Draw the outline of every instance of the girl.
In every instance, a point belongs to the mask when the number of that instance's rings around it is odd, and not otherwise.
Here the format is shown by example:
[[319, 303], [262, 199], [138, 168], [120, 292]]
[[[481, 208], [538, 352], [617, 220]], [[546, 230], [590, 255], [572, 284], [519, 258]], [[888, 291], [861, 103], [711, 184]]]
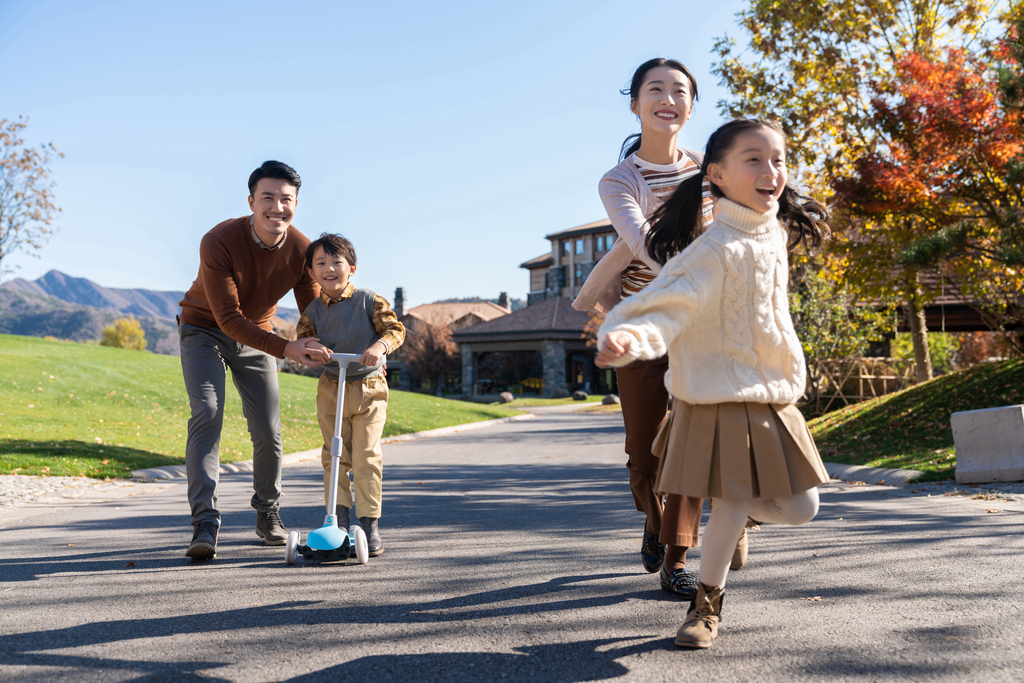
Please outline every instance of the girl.
[[699, 236], [702, 206], [700, 176], [689, 177], [657, 213], [647, 247], [652, 258], [665, 266], [652, 284], [611, 311], [599, 334], [598, 364], [619, 366], [668, 354], [672, 370], [665, 379], [676, 402], [667, 431], [667, 443], [656, 491], [679, 495], [714, 499], [701, 548], [701, 563], [696, 596], [674, 643], [683, 648], [706, 648], [717, 635], [723, 590], [733, 549], [749, 518], [773, 523], [802, 524], [814, 518], [819, 504], [816, 487], [829, 479], [804, 420], [793, 404], [805, 392], [805, 361], [787, 307], [787, 230], [792, 236], [789, 248], [804, 240], [817, 247], [828, 230], [826, 206], [799, 195], [787, 185], [785, 137], [776, 123], [760, 120], [739, 120], [725, 124], [710, 137], [701, 167], [718, 199], [715, 221]]
[[[675, 60], [655, 58], [637, 67], [629, 87], [630, 109], [640, 119], [641, 133], [627, 138], [623, 144], [619, 163], [600, 180], [599, 191], [610, 219], [620, 239], [592, 271], [573, 305], [578, 309], [604, 313], [620, 301], [643, 290], [661, 267], [647, 252], [648, 219], [684, 179], [695, 176], [700, 183], [700, 154], [677, 149], [678, 134], [690, 116], [698, 95], [696, 80], [686, 66]], [[668, 394], [663, 380], [669, 361], [665, 356], [637, 361], [615, 370], [626, 431], [625, 446], [630, 485], [636, 508], [646, 514], [641, 549], [641, 563], [648, 572], [660, 572], [661, 588], [687, 600], [696, 594], [696, 577], [685, 568], [686, 550], [697, 545], [702, 499], [671, 494], [664, 502], [654, 489], [660, 461], [652, 455], [652, 444], [667, 411]], [[702, 210], [709, 221], [712, 207], [709, 187]]]

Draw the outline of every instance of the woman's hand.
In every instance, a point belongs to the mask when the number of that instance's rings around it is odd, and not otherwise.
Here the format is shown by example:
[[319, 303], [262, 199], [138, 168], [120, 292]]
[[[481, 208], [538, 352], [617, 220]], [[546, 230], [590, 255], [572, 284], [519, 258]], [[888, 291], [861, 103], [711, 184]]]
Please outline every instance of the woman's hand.
[[617, 360], [627, 353], [630, 348], [633, 339], [632, 335], [625, 332], [620, 332], [613, 331], [606, 335], [600, 347], [595, 362], [600, 367], [607, 367], [609, 363]]

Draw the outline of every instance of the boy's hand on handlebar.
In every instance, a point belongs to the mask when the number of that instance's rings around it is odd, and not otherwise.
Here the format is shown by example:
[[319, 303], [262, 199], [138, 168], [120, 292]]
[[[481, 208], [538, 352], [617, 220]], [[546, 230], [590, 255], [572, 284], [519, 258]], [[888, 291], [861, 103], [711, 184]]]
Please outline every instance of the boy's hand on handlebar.
[[606, 335], [600, 348], [596, 358], [596, 364], [600, 367], [605, 367], [610, 363], [620, 358], [627, 353], [630, 348], [633, 339], [632, 335], [625, 332], [613, 332]]
[[365, 350], [360, 359], [360, 363], [365, 366], [376, 366], [380, 361], [382, 357], [386, 355], [387, 351], [386, 345], [382, 341], [378, 341]]

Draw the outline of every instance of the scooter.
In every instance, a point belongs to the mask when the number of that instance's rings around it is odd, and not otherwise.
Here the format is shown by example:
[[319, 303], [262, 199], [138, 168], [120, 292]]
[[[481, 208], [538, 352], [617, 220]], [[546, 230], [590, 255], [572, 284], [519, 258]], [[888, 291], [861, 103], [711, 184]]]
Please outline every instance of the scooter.
[[338, 362], [340, 367], [339, 375], [337, 405], [334, 433], [331, 443], [331, 469], [329, 491], [326, 503], [326, 515], [323, 526], [308, 533], [305, 545], [299, 545], [300, 533], [294, 529], [289, 532], [286, 542], [286, 564], [293, 565], [300, 554], [307, 560], [321, 562], [349, 560], [354, 554], [358, 562], [365, 565], [369, 558], [367, 539], [365, 533], [359, 524], [355, 524], [345, 531], [339, 527], [336, 512], [340, 454], [342, 448], [341, 429], [347, 364], [360, 360], [362, 355], [331, 353], [331, 362]]

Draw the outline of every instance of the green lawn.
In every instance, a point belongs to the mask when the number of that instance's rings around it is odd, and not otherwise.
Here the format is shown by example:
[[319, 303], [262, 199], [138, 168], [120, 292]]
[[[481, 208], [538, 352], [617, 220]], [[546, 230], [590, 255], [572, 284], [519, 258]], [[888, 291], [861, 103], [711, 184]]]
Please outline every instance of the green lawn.
[[861, 403], [827, 414], [810, 422], [811, 431], [825, 461], [880, 467], [911, 469], [925, 471], [921, 481], [948, 479], [955, 477], [956, 458], [950, 423], [950, 413], [1024, 403], [1024, 360], [1010, 360], [985, 365], [946, 375], [899, 392]]
[[[128, 477], [131, 470], [169, 464], [183, 464], [188, 406], [178, 357], [30, 337], [0, 335], [0, 474], [40, 474], [102, 477]], [[388, 436], [520, 414], [505, 406], [476, 404], [393, 390], [390, 395], [388, 420], [384, 434]], [[321, 444], [315, 409], [316, 379], [284, 373], [280, 374], [282, 427], [285, 453], [308, 449]], [[251, 458], [251, 445], [236, 390], [229, 383], [220, 451], [224, 463]]]

